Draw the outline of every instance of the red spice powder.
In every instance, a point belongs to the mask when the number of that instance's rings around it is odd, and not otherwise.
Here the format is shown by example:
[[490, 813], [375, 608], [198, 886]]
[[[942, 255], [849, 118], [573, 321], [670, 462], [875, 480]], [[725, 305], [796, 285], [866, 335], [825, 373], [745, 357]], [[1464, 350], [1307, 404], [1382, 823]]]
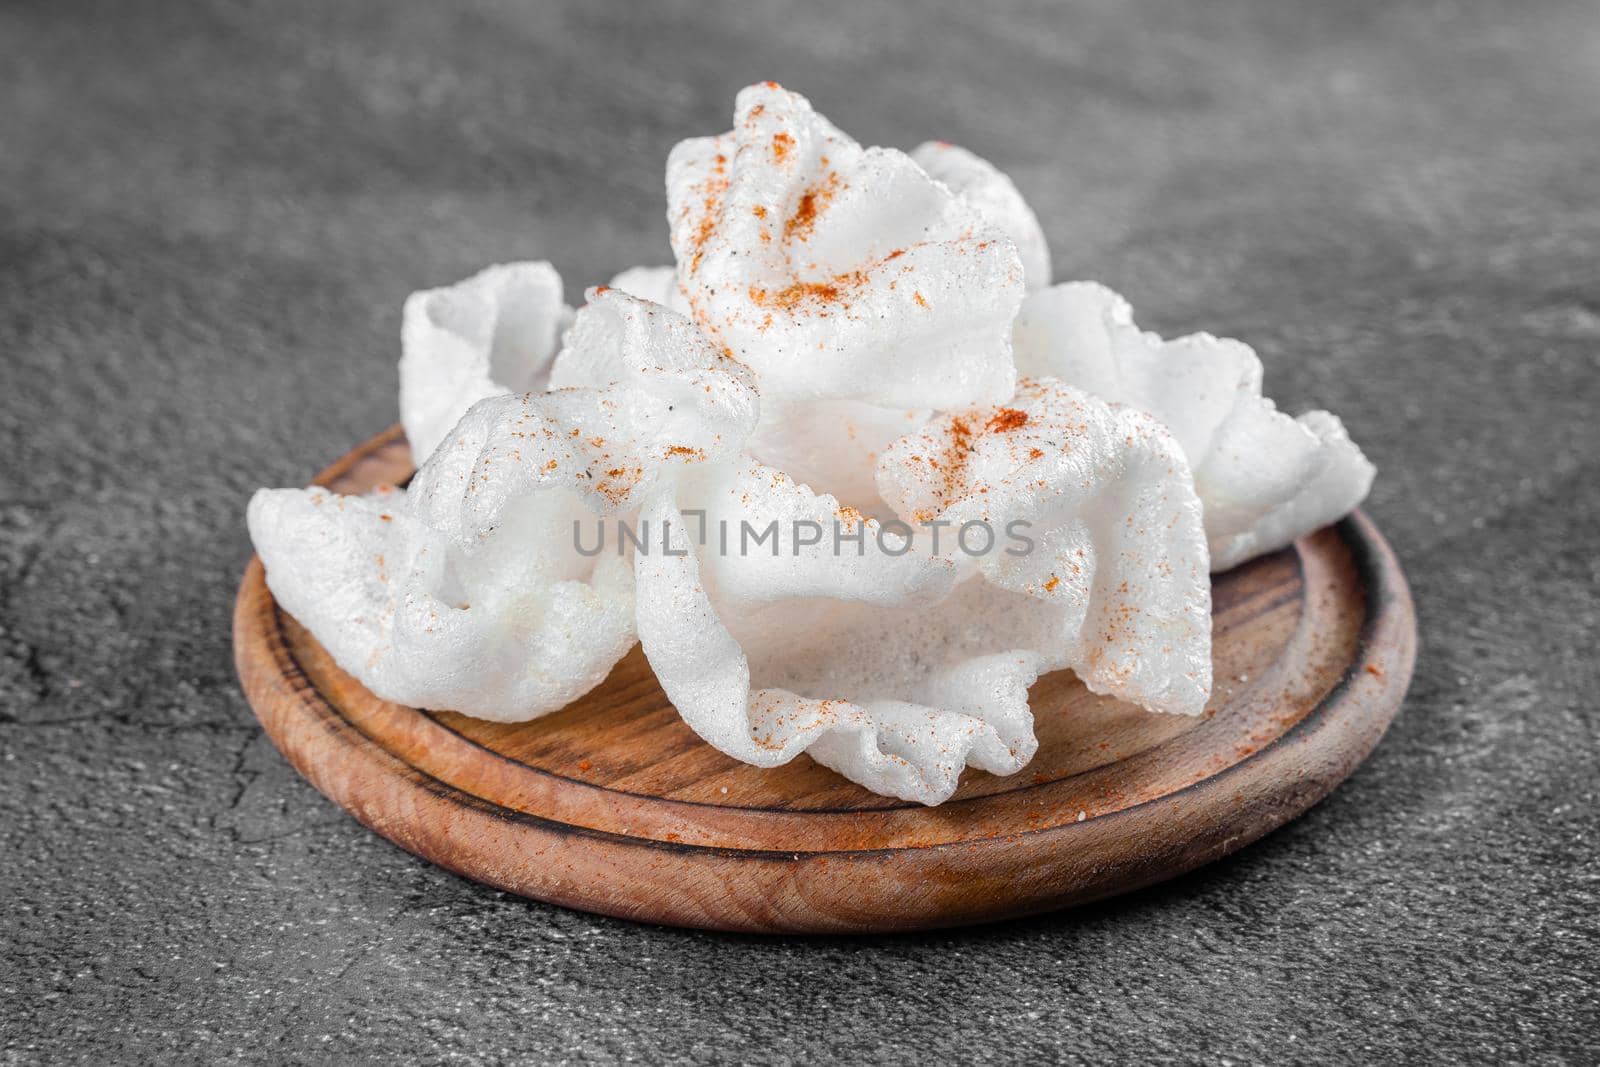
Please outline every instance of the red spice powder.
[[999, 433], [1013, 431], [1025, 425], [1028, 421], [1028, 415], [1024, 412], [1010, 408], [1001, 408], [991, 418], [986, 426], [986, 431]]
[[973, 429], [962, 416], [954, 416], [950, 423], [950, 444], [942, 457], [943, 463], [931, 459], [929, 464], [942, 473], [941, 503], [947, 503], [960, 495], [964, 489], [966, 468], [972, 447]]
[[758, 286], [752, 286], [747, 290], [751, 301], [758, 306], [793, 311], [806, 301], [828, 304], [841, 303], [850, 289], [863, 285], [868, 278], [864, 272], [857, 271], [838, 275], [825, 282], [797, 281], [775, 292]]
[[806, 239], [814, 226], [817, 214], [818, 189], [812, 188], [804, 192], [794, 215], [786, 221], [784, 231], [785, 238], [790, 240], [797, 239]]
[[824, 181], [807, 189], [802, 195], [795, 212], [785, 223], [784, 234], [786, 240], [804, 240], [808, 238], [815, 224], [818, 215], [833, 198], [839, 188], [839, 180], [836, 173], [830, 173]]
[[716, 230], [715, 204], [709, 198], [705, 206], [706, 214], [703, 215], [693, 241], [695, 251], [691, 265], [691, 271], [697, 270], [704, 254], [704, 248]]

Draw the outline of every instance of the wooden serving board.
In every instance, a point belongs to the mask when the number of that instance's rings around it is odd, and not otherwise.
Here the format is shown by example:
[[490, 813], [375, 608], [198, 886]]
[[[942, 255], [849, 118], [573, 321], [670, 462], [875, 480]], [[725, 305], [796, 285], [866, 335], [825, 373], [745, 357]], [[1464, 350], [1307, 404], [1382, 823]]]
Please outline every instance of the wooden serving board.
[[[1232, 852], [1304, 812], [1351, 772], [1380, 739], [1407, 690], [1415, 654], [1415, 623], [1409, 592], [1394, 556], [1370, 521], [1359, 513], [1288, 548], [1214, 578], [1215, 693], [1206, 715], [1195, 719], [1151, 714], [1088, 692], [1069, 671], [1045, 676], [1031, 690], [1040, 748], [1029, 767], [1006, 779], [969, 769], [955, 798], [934, 810], [870, 794], [802, 756], [786, 767], [763, 771], [735, 762], [699, 740], [679, 719], [636, 648], [593, 693], [561, 712], [524, 724], [498, 724], [384, 703], [352, 679], [271, 599], [259, 560], [250, 563], [235, 605], [235, 657], [245, 692], [269, 735], [291, 763], [332, 801], [399, 846], [464, 876], [536, 899], [621, 917], [695, 927], [768, 932], [873, 932], [974, 923], [1087, 902], [1167, 879]], [[362, 445], [325, 471], [317, 483], [351, 494], [410, 477], [411, 455], [398, 426]]]

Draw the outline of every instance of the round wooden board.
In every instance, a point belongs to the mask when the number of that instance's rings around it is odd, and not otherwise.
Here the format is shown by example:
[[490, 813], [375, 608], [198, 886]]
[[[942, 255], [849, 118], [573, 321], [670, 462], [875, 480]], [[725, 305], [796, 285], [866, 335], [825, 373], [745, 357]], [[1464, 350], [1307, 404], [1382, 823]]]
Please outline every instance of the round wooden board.
[[[1304, 812], [1351, 772], [1382, 736], [1408, 687], [1415, 655], [1415, 622], [1408, 589], [1391, 551], [1366, 516], [1360, 514], [1213, 580], [1215, 694], [1206, 715], [1195, 719], [1151, 714], [1087, 691], [1069, 671], [1043, 677], [1031, 692], [1040, 749], [1025, 771], [1004, 779], [969, 769], [955, 798], [934, 810], [870, 794], [802, 756], [786, 767], [763, 771], [733, 761], [700, 741], [677, 717], [637, 647], [590, 695], [561, 712], [524, 724], [496, 724], [382, 702], [337, 667], [318, 643], [275, 605], [256, 559], [245, 574], [234, 613], [236, 660], [244, 690], [269, 735], [292, 764], [331, 800], [401, 847], [465, 876], [536, 899], [621, 917], [687, 926], [761, 932], [875, 932], [982, 922], [1088, 902], [1170, 878], [1234, 851]], [[351, 494], [410, 477], [410, 450], [397, 426], [360, 446], [322, 474], [317, 483]]]

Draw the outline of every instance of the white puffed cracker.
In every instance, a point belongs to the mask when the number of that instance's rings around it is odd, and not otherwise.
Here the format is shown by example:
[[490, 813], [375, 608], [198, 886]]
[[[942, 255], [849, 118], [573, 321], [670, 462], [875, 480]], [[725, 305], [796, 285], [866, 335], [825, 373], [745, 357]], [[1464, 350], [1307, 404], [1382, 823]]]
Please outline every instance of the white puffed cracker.
[[887, 408], [942, 408], [997, 401], [1010, 394], [1014, 380], [1008, 330], [1024, 291], [1021, 262], [1011, 240], [899, 150], [861, 147], [814, 111], [805, 98], [768, 82], [740, 92], [732, 132], [680, 142], [668, 158], [669, 221], [681, 286], [697, 321], [757, 374], [764, 395], [784, 399], [853, 399]]
[[419, 467], [465, 412], [480, 399], [510, 392], [542, 390], [549, 366], [573, 312], [564, 302], [561, 279], [548, 261], [494, 265], [454, 285], [413, 293], [405, 303], [402, 328], [402, 356], [399, 364], [401, 421]]
[[1130, 306], [1118, 294], [1096, 283], [1078, 282], [1055, 286], [1029, 295], [1017, 319], [1013, 338], [1019, 374], [1056, 376], [1096, 396], [1151, 413], [1171, 430], [1189, 459], [1202, 503], [1213, 571], [1221, 571], [1280, 547], [1348, 513], [1362, 501], [1375, 472], [1334, 415], [1319, 410], [1292, 419], [1262, 395], [1262, 366], [1254, 351], [1241, 342], [1198, 333], [1168, 341], [1134, 326]]
[[[643, 521], [669, 524], [680, 555], [653, 552], [635, 556], [639, 634], [658, 680], [690, 726], [716, 748], [747, 763], [771, 768], [804, 752], [870, 790], [931, 805], [947, 800], [968, 764], [1002, 775], [1021, 769], [1037, 749], [1026, 695], [1045, 657], [1028, 643], [1040, 633], [979, 576], [956, 586], [958, 567], [916, 549], [896, 556], [898, 541], [833, 497], [812, 492], [772, 468], [748, 462], [706, 468], [694, 479], [659, 488], [640, 514]], [[740, 541], [746, 521], [757, 536], [776, 520], [772, 539], [751, 547]], [[815, 521], [825, 532], [821, 543], [809, 546], [810, 530], [796, 536], [795, 519]], [[862, 536], [860, 555], [848, 540], [836, 551], [835, 533]]]
[[491, 397], [472, 407], [418, 472], [409, 488], [365, 497], [340, 497], [319, 488], [258, 491], [247, 517], [272, 592], [282, 606], [316, 636], [340, 664], [380, 697], [416, 706], [449, 709], [500, 721], [521, 721], [563, 707], [599, 682], [634, 642], [632, 564], [620, 555], [586, 551], [599, 542], [601, 516], [626, 515], [655, 486], [699, 465], [729, 461], [757, 419], [757, 402], [748, 372], [725, 356], [681, 316], [613, 290], [599, 293], [578, 313], [566, 348], [577, 365], [610, 368], [613, 385]]
[[1035, 644], [1049, 657], [1042, 669], [1072, 668], [1090, 689], [1160, 712], [1195, 715], [1203, 710], [1211, 688], [1210, 586], [1200, 507], [1182, 451], [1157, 420], [1129, 408], [1108, 405], [1055, 379], [1024, 379], [1008, 404], [942, 416], [893, 445], [879, 461], [879, 490], [905, 521], [915, 524], [945, 523], [947, 542], [971, 522], [992, 531], [996, 540], [1020, 528], [1032, 550], [987, 552], [974, 557], [986, 581], [1014, 595], [1019, 613], [1048, 605], [1047, 621]]
[[[1104, 404], [1057, 382], [1025, 382], [1010, 405], [941, 417], [891, 445], [879, 463], [880, 490], [914, 532], [909, 550], [884, 526], [758, 462], [709, 466], [655, 490], [640, 519], [674, 531], [677, 554], [655, 551], [635, 557], [639, 636], [659, 681], [692, 728], [716, 748], [759, 767], [781, 765], [803, 751], [871, 790], [932, 805], [950, 797], [966, 765], [1008, 775], [1023, 767], [1037, 748], [1027, 690], [1041, 672], [1072, 666], [1090, 687], [1159, 711], [1198, 715], [1210, 692], [1210, 590], [1199, 508], [1181, 452], [1165, 429], [1149, 416]], [[968, 522], [990, 532], [972, 543], [962, 541]], [[944, 545], [934, 550], [929, 524], [943, 523]], [[1012, 524], [1019, 521], [1034, 550], [1025, 554]], [[859, 529], [859, 547], [841, 537]], [[817, 525], [802, 535], [797, 518]]]

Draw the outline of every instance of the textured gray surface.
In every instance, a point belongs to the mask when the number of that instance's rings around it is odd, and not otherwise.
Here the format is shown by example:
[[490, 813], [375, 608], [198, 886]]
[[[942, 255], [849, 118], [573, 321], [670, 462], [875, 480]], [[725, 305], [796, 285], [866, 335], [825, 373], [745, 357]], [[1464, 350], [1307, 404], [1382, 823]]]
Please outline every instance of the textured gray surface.
[[[552, 6], [298, 2], [268, 5], [16, 3], [0, 8], [0, 874], [0, 1043], [5, 1061], [358, 1057], [632, 1059], [991, 1054], [1004, 1059], [1273, 1061], [1418, 1056], [1593, 1061], [1600, 1022], [1597, 929], [1597, 471], [1592, 410], [1600, 395], [1600, 14], [1592, 0], [1536, 4], [1106, 3], [1059, 8], [853, 3], [804, 19], [790, 3]], [[802, 91], [863, 140], [908, 145], [933, 136], [964, 143], [1008, 167], [1046, 221], [1060, 277], [1096, 276], [1125, 291], [1150, 327], [1232, 333], [1258, 346], [1280, 403], [1339, 410], [1382, 471], [1369, 506], [1409, 570], [1421, 617], [1422, 653], [1409, 704], [1370, 762], [1310, 815], [1230, 860], [1174, 883], [1087, 911], [938, 936], [852, 941], [757, 940], [640, 927], [528, 903], [455, 879], [368, 834], [295, 777], [258, 730], [232, 676], [228, 610], [247, 551], [241, 511], [254, 486], [301, 483], [324, 462], [393, 420], [399, 305], [407, 292], [509, 257], [552, 258], [578, 292], [623, 266], [666, 259], [661, 164], [675, 138], [725, 128], [738, 85], [770, 76]]]

